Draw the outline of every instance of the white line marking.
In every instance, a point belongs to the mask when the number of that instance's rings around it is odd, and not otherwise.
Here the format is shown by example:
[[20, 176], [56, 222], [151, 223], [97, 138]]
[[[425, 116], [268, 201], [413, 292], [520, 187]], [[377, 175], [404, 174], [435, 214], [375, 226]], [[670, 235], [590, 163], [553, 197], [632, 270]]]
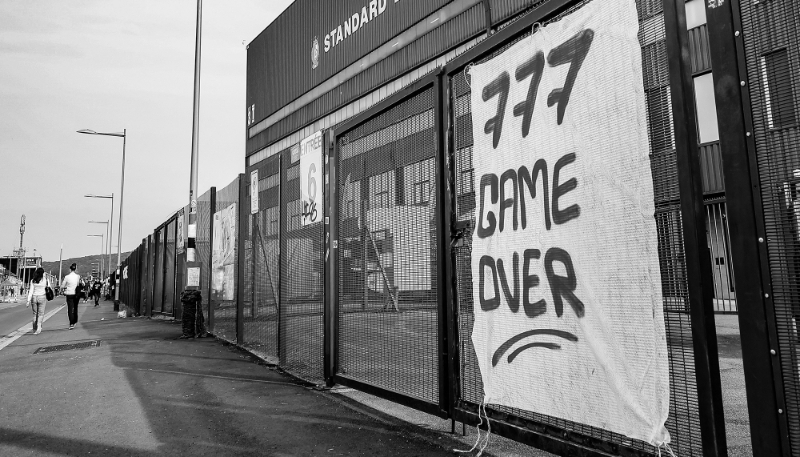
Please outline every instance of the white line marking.
[[[32, 322], [25, 325], [9, 335], [0, 339], [0, 351], [15, 341], [23, 335], [31, 331], [32, 329]], [[43, 318], [43, 323], [66, 306], [66, 304], [64, 304], [59, 307], [45, 314]]]

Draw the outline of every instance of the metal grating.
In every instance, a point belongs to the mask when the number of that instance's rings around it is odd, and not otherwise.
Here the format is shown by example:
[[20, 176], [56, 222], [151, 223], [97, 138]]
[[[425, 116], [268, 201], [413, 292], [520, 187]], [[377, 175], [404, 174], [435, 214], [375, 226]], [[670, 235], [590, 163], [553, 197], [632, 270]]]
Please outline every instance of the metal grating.
[[[259, 177], [258, 213], [249, 215], [250, 226], [247, 233], [249, 238], [246, 242], [245, 282], [253, 285], [245, 291], [245, 302], [243, 312], [244, 325], [243, 346], [267, 360], [278, 361], [279, 331], [278, 308], [279, 304], [280, 212], [280, 175], [281, 153], [249, 169], [245, 176], [249, 180], [251, 171], [257, 168]], [[245, 207], [250, 208], [250, 201]]]
[[[212, 291], [210, 296], [215, 336], [227, 341], [237, 342], [236, 311], [236, 290], [238, 278], [234, 277], [238, 260], [238, 248], [235, 240], [229, 240], [232, 244], [233, 256], [231, 260], [234, 270], [233, 284], [227, 296], [221, 292]], [[216, 201], [215, 214], [227, 210], [232, 204], [234, 213], [233, 218], [237, 226], [228, 236], [232, 235], [237, 236], [243, 232], [238, 225], [239, 218], [238, 213], [239, 189], [240, 182], [238, 177], [224, 188], [216, 192]], [[215, 274], [220, 272], [211, 272]]]
[[759, 177], [761, 203], [763, 207], [775, 323], [777, 328], [780, 359], [792, 455], [800, 456], [800, 385], [798, 333], [798, 320], [800, 316], [800, 193], [800, 127], [798, 123], [798, 84], [800, 80], [800, 40], [797, 35], [797, 18], [800, 13], [800, 5], [793, 1], [766, 0], [740, 3], [750, 95], [756, 147], [756, 157]]
[[53, 346], [39, 347], [33, 354], [39, 354], [68, 351], [66, 350], [84, 349], [94, 347], [99, 347], [101, 340], [95, 340], [91, 341], [77, 343], [73, 343]]
[[[651, 149], [651, 165], [654, 186], [661, 272], [670, 369], [670, 413], [666, 425], [672, 437], [671, 446], [677, 456], [701, 456], [702, 451], [694, 361], [680, 207], [676, 156], [669, 86], [669, 79], [663, 15], [660, 1], [637, 0], [639, 14], [645, 89], [648, 116], [647, 123]], [[483, 399], [482, 381], [471, 339], [473, 320], [471, 261], [471, 228], [462, 247], [455, 248], [458, 300], [461, 399], [463, 405], [474, 409]], [[455, 149], [455, 185], [457, 218], [474, 226], [475, 196], [473, 189], [472, 150], [472, 125], [469, 100], [471, 88], [460, 71], [450, 80]], [[543, 425], [582, 435], [647, 453], [659, 454], [653, 446], [605, 430], [529, 411], [492, 406], [493, 411]], [[513, 42], [496, 50], [487, 60], [502, 52]], [[582, 1], [576, 8], [588, 3]]]
[[431, 402], [438, 402], [437, 275], [437, 254], [435, 180], [436, 161], [435, 154], [434, 90], [430, 88], [338, 136], [339, 158], [339, 289], [338, 304], [339, 373], [365, 383]]
[[296, 162], [292, 163], [292, 153], [286, 149], [281, 155], [281, 194], [280, 234], [280, 302], [279, 313], [280, 325], [279, 338], [280, 352], [279, 357], [281, 366], [290, 372], [308, 380], [321, 382], [323, 378], [323, 254], [324, 231], [322, 222], [303, 227], [301, 220], [302, 206], [299, 173], [299, 154]]

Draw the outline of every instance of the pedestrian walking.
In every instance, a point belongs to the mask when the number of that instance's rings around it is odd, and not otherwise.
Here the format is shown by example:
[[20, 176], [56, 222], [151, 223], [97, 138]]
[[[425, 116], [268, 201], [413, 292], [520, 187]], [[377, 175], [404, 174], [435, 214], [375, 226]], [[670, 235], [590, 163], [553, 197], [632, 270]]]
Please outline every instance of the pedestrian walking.
[[69, 329], [73, 329], [77, 323], [78, 319], [78, 307], [80, 296], [80, 291], [82, 279], [76, 272], [77, 266], [76, 262], [70, 265], [70, 273], [64, 277], [61, 286], [64, 292], [67, 304], [69, 321]]
[[94, 300], [94, 306], [97, 307], [99, 306], [99, 300], [101, 296], [102, 290], [102, 283], [98, 280], [100, 279], [96, 279], [92, 285], [92, 293]]
[[44, 277], [44, 269], [40, 267], [35, 270], [33, 278], [30, 282], [26, 305], [32, 307], [33, 317], [33, 327], [34, 334], [40, 334], [43, 328], [43, 318], [47, 302], [46, 288], [50, 287], [49, 280]]

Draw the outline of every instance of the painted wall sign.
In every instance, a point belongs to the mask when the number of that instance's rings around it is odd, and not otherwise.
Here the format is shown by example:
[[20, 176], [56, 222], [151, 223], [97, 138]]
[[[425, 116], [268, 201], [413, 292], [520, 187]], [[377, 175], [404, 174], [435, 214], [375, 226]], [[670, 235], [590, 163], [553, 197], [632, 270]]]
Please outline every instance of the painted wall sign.
[[259, 210], [259, 183], [258, 170], [252, 170], [250, 176], [250, 197], [251, 203], [250, 214], [257, 214]]
[[319, 131], [301, 141], [300, 146], [300, 181], [302, 208], [302, 225], [305, 226], [322, 221], [323, 213], [322, 203], [323, 201], [323, 192], [322, 175], [323, 171], [322, 162], [322, 132]]
[[338, 25], [324, 36], [324, 52], [326, 53], [333, 47], [337, 46], [361, 28], [366, 26], [370, 21], [375, 19], [385, 11], [387, 7], [387, 0], [370, 0], [368, 4], [364, 5], [361, 9], [348, 16], [343, 23]]
[[547, 25], [491, 60], [475, 66], [470, 70], [476, 200], [476, 227], [472, 246], [475, 316], [472, 338], [482, 376], [486, 403], [519, 408], [605, 429], [657, 445], [671, 440], [665, 426], [669, 405], [669, 374], [654, 205], [636, 5], [634, 0], [594, 1], [560, 21]]

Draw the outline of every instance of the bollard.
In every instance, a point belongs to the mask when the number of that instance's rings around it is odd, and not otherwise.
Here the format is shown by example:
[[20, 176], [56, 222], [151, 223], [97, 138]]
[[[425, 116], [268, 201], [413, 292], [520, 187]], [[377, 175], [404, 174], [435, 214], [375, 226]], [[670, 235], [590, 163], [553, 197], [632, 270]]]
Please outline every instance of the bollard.
[[201, 292], [197, 290], [186, 290], [181, 293], [181, 303], [183, 304], [182, 323], [182, 332], [181, 339], [196, 338], [208, 337], [208, 333], [205, 329], [204, 320], [201, 304]]

